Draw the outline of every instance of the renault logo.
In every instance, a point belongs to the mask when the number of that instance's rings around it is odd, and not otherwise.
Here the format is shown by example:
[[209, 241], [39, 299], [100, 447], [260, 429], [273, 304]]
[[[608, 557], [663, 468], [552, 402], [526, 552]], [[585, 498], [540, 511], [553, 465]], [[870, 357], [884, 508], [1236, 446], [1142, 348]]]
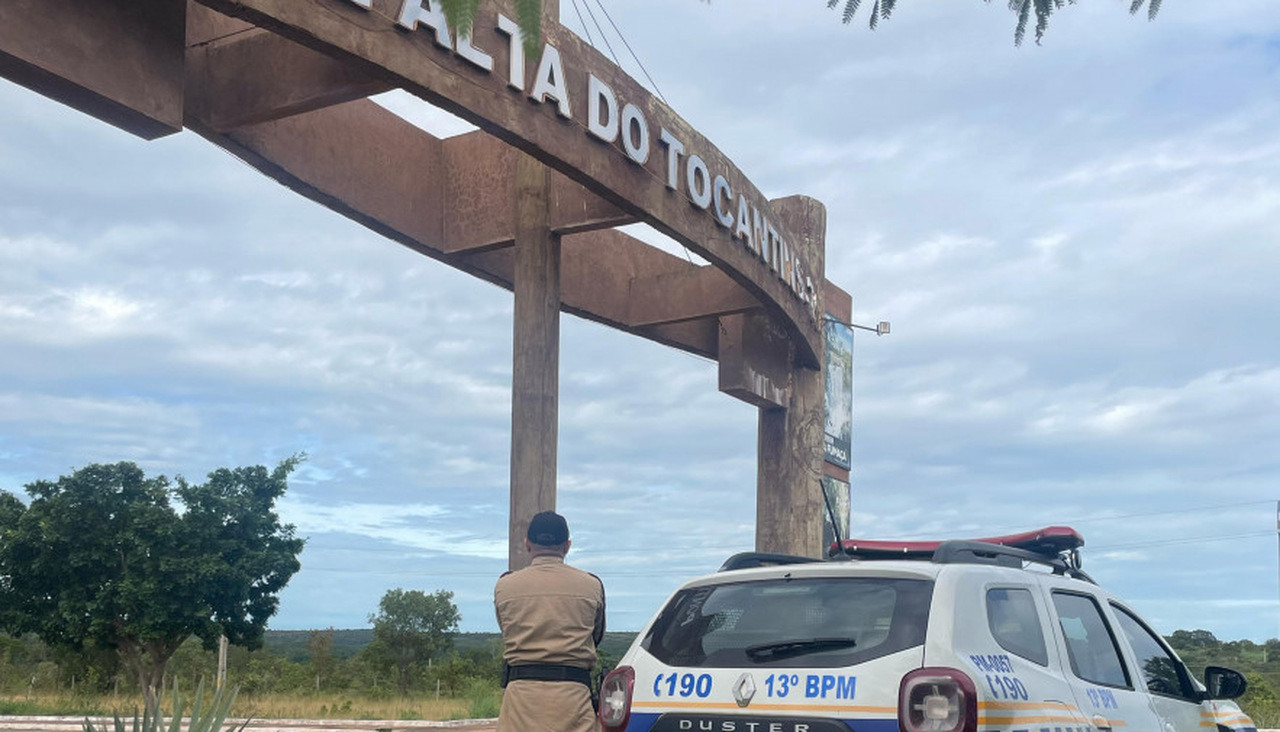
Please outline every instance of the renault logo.
[[732, 688], [732, 693], [739, 707], [747, 707], [750, 703], [756, 691], [756, 687], [753, 679], [750, 673], [743, 673], [734, 684]]

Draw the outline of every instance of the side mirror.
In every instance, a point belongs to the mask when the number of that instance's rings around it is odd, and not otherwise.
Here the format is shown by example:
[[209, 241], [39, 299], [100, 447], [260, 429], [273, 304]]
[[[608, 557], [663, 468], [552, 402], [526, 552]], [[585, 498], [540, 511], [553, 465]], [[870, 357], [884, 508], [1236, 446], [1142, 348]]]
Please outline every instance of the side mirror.
[[1247, 688], [1247, 682], [1243, 674], [1228, 668], [1213, 666], [1208, 666], [1205, 670], [1205, 685], [1207, 690], [1206, 699], [1234, 699], [1244, 694]]

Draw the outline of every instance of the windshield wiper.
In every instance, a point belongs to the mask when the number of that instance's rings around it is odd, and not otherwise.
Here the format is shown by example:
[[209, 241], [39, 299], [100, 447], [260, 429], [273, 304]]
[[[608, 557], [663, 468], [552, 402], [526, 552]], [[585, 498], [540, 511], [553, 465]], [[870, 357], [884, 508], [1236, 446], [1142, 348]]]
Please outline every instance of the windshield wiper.
[[832, 650], [852, 648], [857, 646], [856, 640], [852, 638], [829, 637], [825, 638], [796, 639], [751, 646], [744, 649], [746, 654], [754, 661], [770, 660]]

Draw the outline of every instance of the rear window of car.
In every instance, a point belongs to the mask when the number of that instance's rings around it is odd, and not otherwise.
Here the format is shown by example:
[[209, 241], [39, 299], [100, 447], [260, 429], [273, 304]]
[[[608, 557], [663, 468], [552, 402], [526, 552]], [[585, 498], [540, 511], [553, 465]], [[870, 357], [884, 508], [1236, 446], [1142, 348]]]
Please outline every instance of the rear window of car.
[[1002, 648], [1042, 666], [1048, 666], [1047, 649], [1040, 623], [1040, 618], [1031, 591], [1025, 588], [992, 588], [987, 591], [987, 604], [988, 624], [994, 638]]
[[642, 647], [663, 663], [674, 666], [713, 667], [829, 667], [853, 665], [919, 645], [924, 643], [933, 583], [924, 579], [864, 578], [786, 578], [719, 584], [682, 590], [668, 603], [642, 642]]

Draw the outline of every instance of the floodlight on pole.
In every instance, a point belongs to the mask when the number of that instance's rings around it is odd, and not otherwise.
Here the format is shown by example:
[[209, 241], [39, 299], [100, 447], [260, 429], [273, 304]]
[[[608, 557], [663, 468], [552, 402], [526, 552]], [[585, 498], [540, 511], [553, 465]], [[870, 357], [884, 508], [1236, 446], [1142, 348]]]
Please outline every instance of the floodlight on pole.
[[851, 327], [868, 331], [873, 332], [878, 336], [890, 334], [891, 325], [889, 321], [879, 321], [875, 327], [861, 325], [854, 323], [848, 323]]

